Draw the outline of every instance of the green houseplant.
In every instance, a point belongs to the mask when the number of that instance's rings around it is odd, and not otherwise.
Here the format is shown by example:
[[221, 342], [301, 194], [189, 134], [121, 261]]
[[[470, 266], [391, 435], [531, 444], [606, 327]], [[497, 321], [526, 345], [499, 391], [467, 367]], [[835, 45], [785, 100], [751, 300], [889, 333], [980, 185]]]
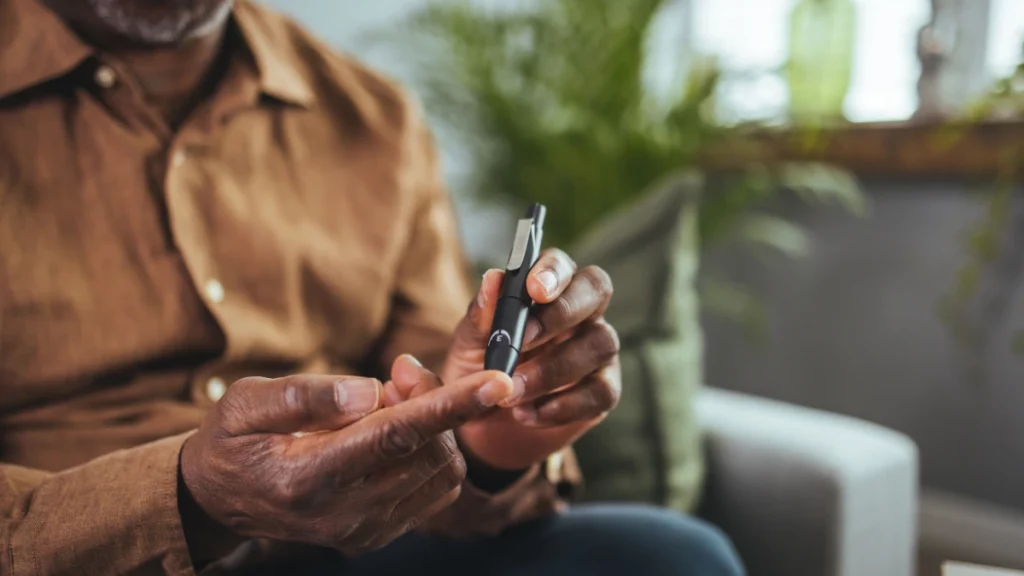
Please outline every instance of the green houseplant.
[[[549, 244], [568, 246], [600, 218], [631, 202], [666, 174], [701, 166], [706, 151], [714, 147], [757, 157], [754, 141], [743, 136], [750, 126], [726, 126], [716, 121], [715, 96], [721, 72], [709, 60], [695, 59], [689, 73], [668, 98], [654, 96], [644, 83], [648, 36], [669, 0], [550, 0], [522, 5], [517, 9], [490, 10], [459, 2], [434, 2], [411, 16], [397, 32], [404, 55], [414, 58], [418, 90], [430, 115], [471, 153], [474, 170], [468, 188], [475, 199], [517, 205], [541, 201], [549, 207], [546, 235]], [[799, 227], [759, 210], [785, 190], [811, 201], [834, 199], [857, 211], [864, 205], [855, 182], [843, 172], [819, 165], [790, 163], [777, 165], [749, 164], [738, 168], [728, 183], [701, 198], [699, 224], [701, 243], [738, 238], [795, 255], [806, 249], [807, 238]], [[741, 287], [719, 281], [703, 290], [704, 303], [730, 315], [752, 320], [757, 316], [753, 300]]]
[[[1006, 315], [1021, 277], [1020, 267], [1021, 249], [1018, 241], [1024, 223], [1013, 209], [1023, 176], [1021, 167], [1024, 163], [1024, 143], [1010, 142], [1002, 149], [998, 161], [999, 168], [994, 181], [983, 186], [985, 209], [982, 217], [964, 232], [964, 246], [967, 258], [958, 271], [951, 289], [937, 305], [940, 318], [955, 339], [963, 346], [978, 355], [989, 345], [987, 333], [997, 319]], [[1024, 117], [1024, 60], [1008, 76], [998, 79], [989, 90], [964, 110], [956, 122], [939, 130], [935, 138], [939, 145], [955, 143], [980, 122], [1021, 121]], [[1012, 346], [1015, 352], [1024, 354], [1024, 331], [1018, 330], [1013, 337]]]

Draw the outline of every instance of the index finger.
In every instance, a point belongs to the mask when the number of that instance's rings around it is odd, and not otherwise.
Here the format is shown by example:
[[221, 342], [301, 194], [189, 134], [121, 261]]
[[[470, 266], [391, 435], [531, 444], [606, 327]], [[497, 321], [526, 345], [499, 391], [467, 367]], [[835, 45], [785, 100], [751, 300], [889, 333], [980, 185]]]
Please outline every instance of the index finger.
[[360, 464], [368, 464], [373, 461], [393, 460], [411, 454], [438, 435], [451, 430], [487, 412], [513, 393], [513, 384], [508, 375], [498, 371], [487, 371], [473, 374], [415, 397], [395, 406], [382, 409], [341, 431], [324, 436], [344, 436], [346, 441], [342, 443], [346, 450], [353, 449], [347, 456], [349, 465], [353, 464], [350, 458], [365, 459]]

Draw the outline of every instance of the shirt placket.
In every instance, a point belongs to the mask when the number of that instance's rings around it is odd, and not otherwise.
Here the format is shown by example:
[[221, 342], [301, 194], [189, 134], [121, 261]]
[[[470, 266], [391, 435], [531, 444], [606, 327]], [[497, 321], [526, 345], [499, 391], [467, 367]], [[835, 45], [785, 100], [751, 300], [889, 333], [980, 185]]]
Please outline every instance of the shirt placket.
[[165, 122], [156, 108], [148, 104], [141, 89], [130, 75], [115, 62], [98, 56], [83, 67], [96, 98], [127, 131], [145, 138], [152, 137], [156, 153], [148, 159], [147, 171], [151, 180], [148, 192], [157, 208], [161, 232], [159, 241], [151, 234], [147, 243], [159, 242], [147, 249], [178, 254], [200, 298], [225, 337], [226, 354], [198, 369], [193, 375], [192, 396], [198, 404], [209, 404], [218, 401], [232, 381], [228, 359], [231, 352], [233, 325], [230, 309], [230, 288], [224, 279], [223, 268], [231, 262], [218, 262], [210, 248], [218, 233], [230, 233], [230, 230], [210, 229], [203, 221], [203, 206], [216, 201], [218, 173], [207, 164], [215, 152], [217, 137], [224, 126], [235, 118], [238, 112], [258, 106], [260, 99], [258, 78], [244, 57], [236, 57], [229, 63], [225, 76], [212, 95], [191, 113], [176, 131]]
[[180, 255], [198, 293], [225, 336], [225, 355], [201, 367], [193, 376], [192, 398], [199, 405], [216, 403], [234, 380], [241, 376], [231, 364], [231, 352], [235, 334], [231, 298], [232, 288], [225, 279], [224, 267], [233, 263], [218, 261], [210, 247], [217, 241], [217, 234], [231, 234], [230, 230], [220, 230], [215, 222], [204, 221], [204, 206], [217, 202], [217, 169], [210, 166], [217, 149], [218, 137], [226, 124], [234, 119], [238, 112], [259, 105], [259, 91], [257, 81], [237, 58], [229, 67], [225, 77], [213, 97], [194, 111], [170, 139], [167, 149], [165, 168], [162, 180], [170, 236]]
[[149, 132], [164, 142], [170, 137], [170, 130], [151, 106], [147, 105], [141, 90], [129, 75], [116, 63], [107, 59], [101, 55], [89, 61], [85, 68], [90, 77], [90, 83], [97, 99], [124, 127], [133, 132]]

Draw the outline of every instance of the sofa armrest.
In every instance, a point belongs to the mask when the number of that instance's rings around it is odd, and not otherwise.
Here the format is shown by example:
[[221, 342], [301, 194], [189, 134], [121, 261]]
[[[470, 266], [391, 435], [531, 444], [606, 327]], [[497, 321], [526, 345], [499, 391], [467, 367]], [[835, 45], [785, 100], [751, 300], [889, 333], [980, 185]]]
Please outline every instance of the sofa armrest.
[[704, 389], [698, 401], [698, 412], [706, 438], [708, 477], [700, 515], [722, 528], [732, 539], [752, 576], [910, 576], [914, 569], [916, 549], [918, 465], [916, 445], [904, 435], [861, 420], [716, 389]]

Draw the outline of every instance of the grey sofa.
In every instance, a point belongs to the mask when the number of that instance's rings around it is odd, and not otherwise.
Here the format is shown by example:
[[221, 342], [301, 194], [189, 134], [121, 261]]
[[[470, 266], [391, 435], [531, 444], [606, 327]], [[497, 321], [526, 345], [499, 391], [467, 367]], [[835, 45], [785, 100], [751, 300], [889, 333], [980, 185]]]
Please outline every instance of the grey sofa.
[[698, 398], [698, 413], [705, 436], [708, 474], [700, 515], [723, 529], [732, 539], [751, 576], [912, 576], [916, 554], [918, 476], [917, 448], [911, 440], [901, 434], [861, 420], [707, 387]]

